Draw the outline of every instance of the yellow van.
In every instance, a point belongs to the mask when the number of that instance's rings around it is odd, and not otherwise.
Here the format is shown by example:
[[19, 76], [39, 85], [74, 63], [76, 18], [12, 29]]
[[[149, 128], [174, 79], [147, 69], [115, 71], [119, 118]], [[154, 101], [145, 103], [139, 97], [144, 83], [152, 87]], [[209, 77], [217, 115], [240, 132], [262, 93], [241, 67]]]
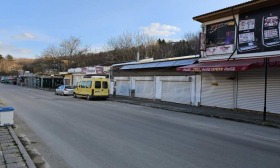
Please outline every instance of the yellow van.
[[87, 78], [83, 78], [79, 80], [74, 90], [73, 96], [74, 98], [81, 97], [86, 97], [88, 101], [94, 98], [103, 98], [105, 99], [109, 97], [109, 79], [102, 76], [100, 77], [93, 76], [95, 77]]

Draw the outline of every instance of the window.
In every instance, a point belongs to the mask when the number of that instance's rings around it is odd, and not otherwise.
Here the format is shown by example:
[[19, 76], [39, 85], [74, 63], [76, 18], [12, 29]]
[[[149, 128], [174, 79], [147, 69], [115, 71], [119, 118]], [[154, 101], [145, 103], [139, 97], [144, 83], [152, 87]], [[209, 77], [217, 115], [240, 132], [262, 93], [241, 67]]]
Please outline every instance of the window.
[[70, 79], [64, 79], [64, 84], [66, 85], [70, 85]]
[[91, 81], [87, 81], [86, 84], [86, 88], [91, 88], [92, 82]]
[[85, 88], [85, 83], [87, 82], [83, 81], [81, 83], [81, 88]]
[[210, 25], [207, 26], [206, 37], [206, 46], [207, 48], [212, 47], [227, 45], [231, 45], [234, 44], [235, 34], [235, 25], [234, 21], [227, 21], [223, 22]]
[[102, 83], [102, 87], [103, 89], [107, 89], [108, 87], [108, 82], [104, 81]]
[[65, 86], [65, 89], [73, 89], [73, 87], [71, 86]]
[[101, 82], [99, 81], [95, 81], [95, 88], [101, 88]]

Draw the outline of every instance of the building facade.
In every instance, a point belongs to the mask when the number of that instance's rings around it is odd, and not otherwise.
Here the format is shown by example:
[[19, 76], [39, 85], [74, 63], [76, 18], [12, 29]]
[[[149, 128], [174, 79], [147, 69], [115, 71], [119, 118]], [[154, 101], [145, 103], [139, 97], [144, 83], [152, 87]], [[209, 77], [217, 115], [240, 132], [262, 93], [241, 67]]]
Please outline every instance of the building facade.
[[280, 34], [280, 2], [275, 0], [264, 0], [262, 1], [251, 1], [224, 9], [194, 17], [194, 20], [201, 22], [203, 31], [201, 34], [201, 54], [202, 56], [197, 64], [177, 68], [177, 71], [186, 73], [191, 72], [195, 72], [201, 75], [201, 95], [200, 104], [206, 106], [222, 107], [223, 108], [249, 110], [263, 112], [268, 112], [280, 114]]
[[276, 0], [255, 0], [233, 6], [198, 16], [192, 18], [202, 24], [202, 31], [200, 38], [201, 57], [194, 62], [179, 66], [168, 66], [173, 63], [169, 61], [161, 63], [164, 67], [158, 66], [160, 61], [154, 61], [147, 63], [129, 63], [113, 65], [114, 87], [116, 95], [128, 96], [186, 104], [216, 107], [237, 110], [244, 110], [280, 114], [280, 1]]

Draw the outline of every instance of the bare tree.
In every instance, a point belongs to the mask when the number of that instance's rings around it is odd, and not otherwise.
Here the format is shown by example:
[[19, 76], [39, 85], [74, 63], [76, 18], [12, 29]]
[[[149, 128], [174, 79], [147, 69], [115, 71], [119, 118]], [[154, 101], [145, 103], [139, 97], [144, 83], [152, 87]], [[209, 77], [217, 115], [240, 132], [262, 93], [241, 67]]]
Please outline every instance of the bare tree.
[[71, 37], [67, 40], [62, 41], [58, 46], [51, 45], [42, 52], [42, 57], [50, 64], [52, 64], [48, 67], [54, 69], [54, 71], [61, 71], [66, 70], [79, 64], [79, 57], [80, 57], [85, 54], [89, 51], [88, 47], [86, 47], [82, 46], [81, 41], [79, 38], [73, 37]]
[[199, 54], [200, 50], [199, 49], [199, 32], [195, 33], [185, 33], [183, 39], [184, 37], [184, 39], [187, 43], [189, 50], [193, 51], [192, 52], [191, 54]]
[[155, 44], [155, 42], [154, 38], [147, 35], [142, 32], [133, 33], [125, 32], [124, 33], [116, 37], [112, 38], [109, 39], [107, 43], [108, 49], [106, 50], [111, 51], [112, 51], [114, 57], [117, 62], [123, 62], [128, 61], [135, 60], [137, 52], [141, 52], [139, 53], [144, 57], [152, 57], [154, 53], [153, 52], [149, 46], [153, 44]]
[[70, 39], [62, 41], [60, 44], [60, 48], [59, 53], [61, 57], [66, 57], [68, 62], [68, 68], [75, 63], [77, 63], [79, 59], [79, 55], [80, 56], [88, 52], [89, 51], [88, 47], [82, 46], [81, 40], [78, 38], [72, 36]]

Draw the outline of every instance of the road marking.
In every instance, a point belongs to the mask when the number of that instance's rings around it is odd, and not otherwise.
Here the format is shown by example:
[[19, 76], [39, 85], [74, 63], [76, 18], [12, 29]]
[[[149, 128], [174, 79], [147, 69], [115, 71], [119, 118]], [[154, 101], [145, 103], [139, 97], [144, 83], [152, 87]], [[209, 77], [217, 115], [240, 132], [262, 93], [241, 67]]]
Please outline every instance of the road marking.
[[265, 140], [279, 141], [279, 139], [273, 138], [268, 137], [254, 134], [249, 133], [245, 133], [243, 134], [247, 135], [260, 138], [267, 139]]

